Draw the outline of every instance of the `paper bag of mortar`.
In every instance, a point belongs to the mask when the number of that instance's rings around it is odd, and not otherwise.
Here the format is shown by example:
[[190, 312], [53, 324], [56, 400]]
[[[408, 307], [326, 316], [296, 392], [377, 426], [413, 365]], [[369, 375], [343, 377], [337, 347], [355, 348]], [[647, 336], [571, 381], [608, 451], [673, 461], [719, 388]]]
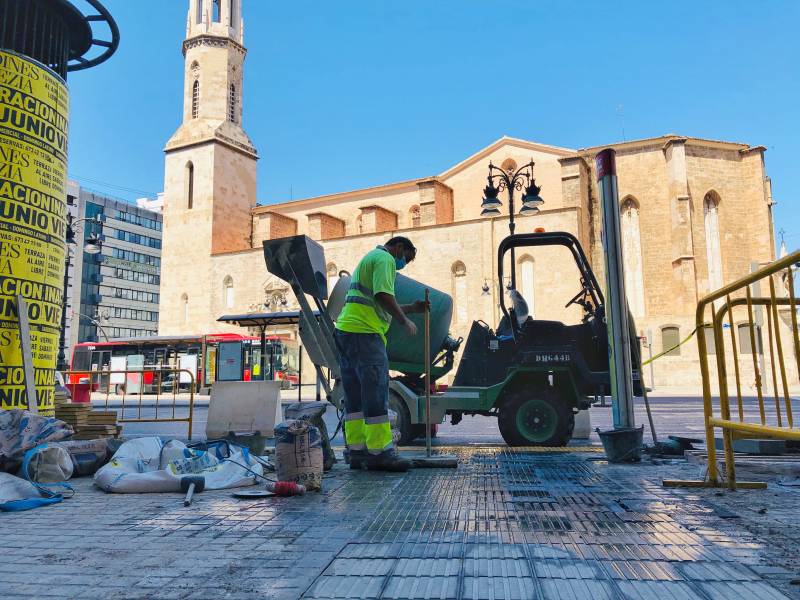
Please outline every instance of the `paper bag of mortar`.
[[304, 420], [286, 420], [275, 427], [275, 453], [276, 473], [278, 481], [291, 481], [304, 485], [309, 490], [321, 490], [323, 470], [323, 455], [320, 430]]

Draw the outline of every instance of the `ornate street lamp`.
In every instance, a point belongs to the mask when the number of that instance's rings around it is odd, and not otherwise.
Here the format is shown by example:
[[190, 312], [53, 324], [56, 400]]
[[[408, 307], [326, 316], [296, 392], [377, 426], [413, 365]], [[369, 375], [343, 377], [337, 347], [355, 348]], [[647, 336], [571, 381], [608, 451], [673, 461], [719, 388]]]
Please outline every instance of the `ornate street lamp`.
[[[66, 359], [66, 340], [65, 335], [69, 278], [69, 269], [71, 265], [71, 251], [70, 246], [76, 245], [76, 232], [79, 224], [85, 222], [96, 224], [102, 229], [102, 219], [100, 214], [90, 218], [73, 219], [68, 213], [67, 217], [66, 232], [65, 268], [64, 273], [61, 324], [59, 342], [59, 349], [56, 370], [63, 372], [69, 368]], [[102, 233], [92, 232], [86, 237], [83, 248], [84, 252], [91, 255], [99, 254], [102, 249]], [[104, 335], [105, 331], [100, 328]]]
[[[541, 186], [536, 185], [534, 174], [534, 163], [532, 159], [529, 163], [514, 171], [510, 169], [506, 171], [489, 163], [488, 185], [484, 188], [481, 216], [496, 216], [501, 214], [499, 208], [503, 203], [498, 197], [503, 190], [508, 191], [509, 215], [509, 231], [512, 236], [515, 231], [514, 191], [523, 191], [520, 215], [534, 215], [539, 212], [539, 208], [544, 202], [540, 195]], [[515, 250], [512, 246], [511, 251], [512, 270], [509, 289], [516, 289]]]

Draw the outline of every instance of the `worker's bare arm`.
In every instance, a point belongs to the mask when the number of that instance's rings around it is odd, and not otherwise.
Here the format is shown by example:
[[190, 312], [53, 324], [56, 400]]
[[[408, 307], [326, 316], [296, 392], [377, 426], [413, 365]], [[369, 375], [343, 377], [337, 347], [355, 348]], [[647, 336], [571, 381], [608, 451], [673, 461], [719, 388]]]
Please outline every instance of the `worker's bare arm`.
[[382, 292], [375, 293], [375, 298], [382, 308], [388, 312], [393, 318], [397, 319], [401, 326], [411, 335], [416, 335], [417, 330], [415, 324], [407, 318], [404, 308], [398, 304], [394, 296], [390, 294]]
[[421, 313], [425, 311], [426, 305], [430, 305], [424, 300], [418, 300], [411, 304], [401, 305], [401, 308], [405, 314]]

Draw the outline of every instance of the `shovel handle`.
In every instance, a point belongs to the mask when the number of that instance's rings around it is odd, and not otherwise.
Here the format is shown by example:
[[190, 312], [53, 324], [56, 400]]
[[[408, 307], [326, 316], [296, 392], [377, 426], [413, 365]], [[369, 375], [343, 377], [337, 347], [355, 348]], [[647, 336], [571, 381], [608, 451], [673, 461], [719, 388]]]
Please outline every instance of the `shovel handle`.
[[192, 502], [195, 489], [195, 483], [191, 483], [188, 488], [184, 501], [184, 506], [190, 506]]

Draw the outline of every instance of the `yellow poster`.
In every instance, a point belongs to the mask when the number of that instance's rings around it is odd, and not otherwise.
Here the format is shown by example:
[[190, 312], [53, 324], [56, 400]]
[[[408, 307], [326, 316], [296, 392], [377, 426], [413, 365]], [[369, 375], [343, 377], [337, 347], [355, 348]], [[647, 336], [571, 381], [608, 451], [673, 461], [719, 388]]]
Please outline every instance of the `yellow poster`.
[[65, 264], [67, 135], [68, 129], [68, 92], [64, 81], [50, 70], [35, 61], [11, 52], [0, 50], [0, 409], [27, 408], [28, 402], [25, 386], [17, 316], [17, 296], [22, 295], [27, 300], [38, 409], [42, 415], [53, 415], [55, 374], [63, 300], [63, 279]]

